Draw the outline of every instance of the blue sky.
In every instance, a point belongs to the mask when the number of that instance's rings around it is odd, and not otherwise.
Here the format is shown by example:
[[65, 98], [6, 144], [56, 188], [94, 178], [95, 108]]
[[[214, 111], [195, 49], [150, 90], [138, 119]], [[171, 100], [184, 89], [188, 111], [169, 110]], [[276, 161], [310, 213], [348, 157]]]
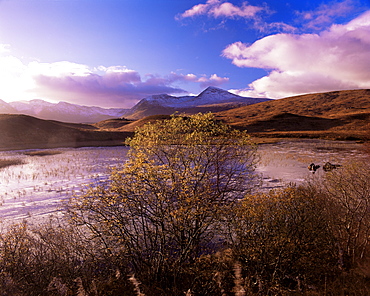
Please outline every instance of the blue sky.
[[244, 96], [278, 98], [305, 93], [347, 89], [370, 88], [370, 0], [317, 1], [313, 0], [287, 1], [275, 0], [257, 1], [219, 0], [6, 0], [0, 0], [0, 99], [6, 101], [40, 99], [106, 107], [131, 107], [139, 100], [149, 95], [167, 93], [175, 96], [199, 93], [208, 86], [216, 86]]

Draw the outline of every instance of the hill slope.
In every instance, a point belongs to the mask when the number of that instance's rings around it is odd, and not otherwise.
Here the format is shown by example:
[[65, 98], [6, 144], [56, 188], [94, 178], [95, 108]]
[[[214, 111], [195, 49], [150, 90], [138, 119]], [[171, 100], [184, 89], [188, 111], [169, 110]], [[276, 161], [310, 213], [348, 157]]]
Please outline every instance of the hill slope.
[[117, 144], [121, 144], [127, 136], [133, 133], [115, 131], [102, 131], [91, 125], [75, 124], [66, 123], [55, 121], [44, 120], [25, 115], [18, 115], [0, 114], [0, 149], [18, 149], [41, 148], [63, 147], [66, 146], [70, 147], [91, 146], [99, 145], [100, 146]]
[[304, 95], [269, 101], [217, 113], [216, 118], [236, 127], [247, 130], [257, 136], [282, 136], [305, 137], [321, 137], [343, 139], [370, 139], [370, 90], [350, 90], [348, 91], [339, 91]]

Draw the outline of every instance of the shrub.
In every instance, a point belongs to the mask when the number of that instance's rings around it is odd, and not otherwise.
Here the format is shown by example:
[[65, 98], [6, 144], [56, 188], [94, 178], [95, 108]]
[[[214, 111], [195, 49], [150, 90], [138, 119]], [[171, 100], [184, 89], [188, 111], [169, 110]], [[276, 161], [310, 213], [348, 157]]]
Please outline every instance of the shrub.
[[181, 276], [184, 272], [184, 268], [195, 261], [202, 254], [214, 252], [218, 241], [222, 239], [221, 229], [225, 214], [236, 200], [244, 196], [255, 184], [255, 176], [253, 172], [255, 161], [255, 149], [246, 133], [234, 130], [221, 123], [214, 120], [211, 114], [199, 114], [189, 117], [173, 116], [170, 120], [144, 125], [128, 143], [130, 147], [129, 158], [121, 170], [117, 170], [112, 174], [111, 183], [93, 189], [81, 198], [73, 199], [69, 210], [74, 221], [79, 225], [84, 225], [99, 242], [102, 249], [113, 256], [119, 256], [127, 263], [142, 282], [146, 285], [156, 283], [159, 290], [182, 288]]
[[326, 279], [334, 277], [338, 274], [336, 249], [335, 245], [336, 241], [330, 230], [326, 216], [325, 200], [317, 192], [306, 187], [289, 187], [283, 190], [272, 191], [267, 194], [248, 195], [236, 209], [234, 219], [230, 220], [231, 230], [232, 248], [237, 260], [241, 263], [246, 277], [249, 281], [248, 288], [264, 295], [274, 295], [282, 291], [293, 290], [302, 291], [310, 286], [322, 287]]

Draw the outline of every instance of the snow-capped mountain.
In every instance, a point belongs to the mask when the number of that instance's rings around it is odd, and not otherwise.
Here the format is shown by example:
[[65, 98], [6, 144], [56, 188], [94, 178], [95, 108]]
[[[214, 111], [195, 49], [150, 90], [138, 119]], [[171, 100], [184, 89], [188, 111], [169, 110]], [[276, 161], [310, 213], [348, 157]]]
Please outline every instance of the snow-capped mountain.
[[222, 111], [246, 105], [254, 104], [268, 100], [269, 99], [242, 97], [216, 87], [209, 87], [196, 96], [187, 96], [177, 97], [164, 94], [160, 95], [153, 95], [143, 99], [127, 112], [123, 117], [130, 119], [138, 119], [146, 116], [160, 114], [172, 114], [177, 111], [192, 114], [199, 112], [215, 112]]
[[22, 101], [18, 101], [7, 103], [0, 100], [0, 113], [23, 114], [33, 116], [42, 119], [52, 120], [75, 123], [94, 123], [102, 120], [120, 117], [124, 115], [129, 109], [112, 108], [108, 109], [97, 107], [83, 106], [75, 104], [65, 103], [67, 102], [52, 103], [41, 100]]
[[52, 103], [41, 100], [21, 101], [17, 101], [9, 103], [0, 100], [0, 114], [23, 114], [33, 116], [42, 119], [74, 123], [95, 123], [103, 120], [124, 117], [128, 119], [138, 119], [152, 115], [170, 115], [176, 112], [191, 114], [202, 112], [215, 112], [227, 110], [234, 108], [266, 101], [267, 99], [243, 97], [215, 87], [209, 87], [196, 96], [185, 96], [177, 97], [165, 94], [159, 95], [153, 95], [143, 99], [130, 109], [112, 108], [108, 109], [99, 107], [84, 106], [65, 102]]

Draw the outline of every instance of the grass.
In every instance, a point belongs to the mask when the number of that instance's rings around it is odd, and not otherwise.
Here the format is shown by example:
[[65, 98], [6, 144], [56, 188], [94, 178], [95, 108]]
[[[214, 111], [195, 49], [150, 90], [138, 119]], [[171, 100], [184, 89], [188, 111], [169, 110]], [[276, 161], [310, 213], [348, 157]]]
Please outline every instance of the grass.
[[14, 165], [18, 165], [23, 164], [23, 161], [19, 159], [0, 159], [0, 169], [3, 168]]
[[257, 104], [250, 105], [226, 111], [216, 113], [216, 118], [237, 128], [245, 129], [252, 135], [256, 137], [313, 138], [340, 140], [355, 140], [370, 141], [370, 91], [366, 90], [355, 90], [353, 91], [344, 91], [305, 95], [269, 101]]
[[43, 150], [39, 151], [36, 151], [26, 152], [23, 154], [30, 156], [41, 156], [56, 155], [60, 154], [63, 152], [56, 150]]

